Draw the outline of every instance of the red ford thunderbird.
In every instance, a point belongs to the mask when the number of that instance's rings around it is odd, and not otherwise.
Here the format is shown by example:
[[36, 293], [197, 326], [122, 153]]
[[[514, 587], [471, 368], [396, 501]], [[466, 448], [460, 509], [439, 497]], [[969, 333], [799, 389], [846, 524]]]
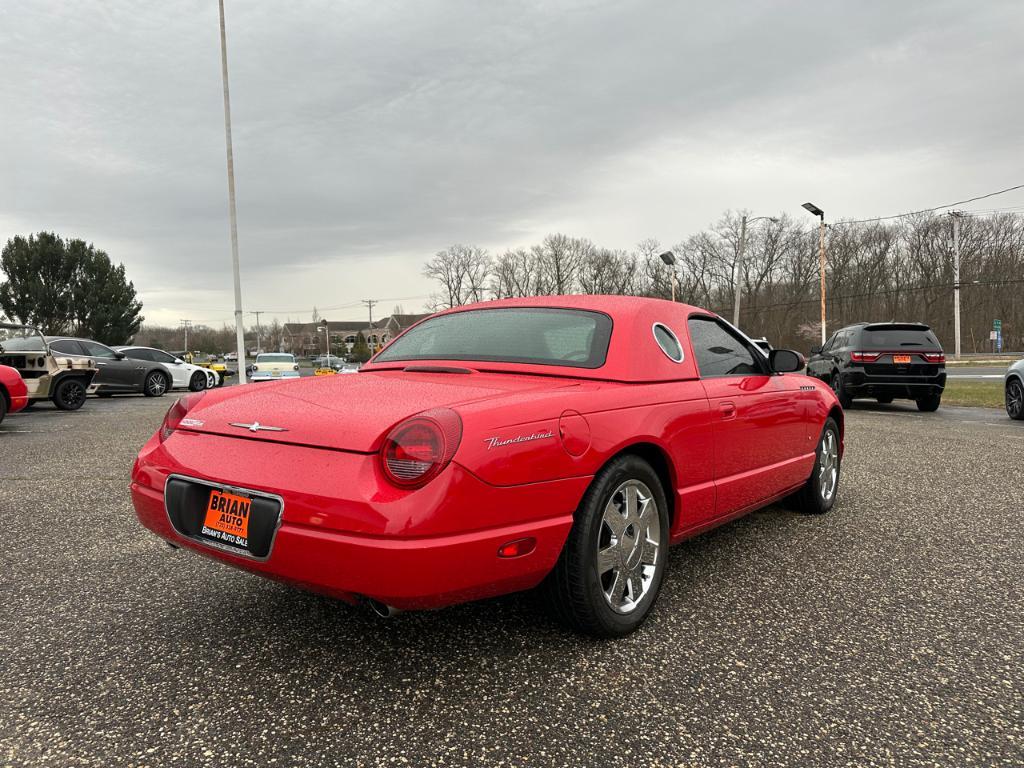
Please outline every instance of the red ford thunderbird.
[[0, 423], [8, 413], [15, 413], [25, 408], [28, 403], [27, 387], [18, 370], [5, 365], [0, 365]]
[[835, 503], [843, 451], [843, 412], [830, 388], [799, 373], [804, 360], [792, 350], [764, 352], [720, 317], [692, 306], [637, 297], [575, 296], [506, 300], [468, 306], [431, 316], [396, 338], [354, 376], [312, 378], [188, 395], [171, 407], [160, 429], [143, 448], [132, 471], [131, 493], [140, 522], [169, 542], [251, 571], [353, 602], [366, 601], [382, 615], [405, 609], [427, 609], [540, 586], [556, 615], [577, 630], [599, 636], [623, 635], [647, 617], [659, 593], [669, 545], [792, 494], [807, 513], [826, 513]]

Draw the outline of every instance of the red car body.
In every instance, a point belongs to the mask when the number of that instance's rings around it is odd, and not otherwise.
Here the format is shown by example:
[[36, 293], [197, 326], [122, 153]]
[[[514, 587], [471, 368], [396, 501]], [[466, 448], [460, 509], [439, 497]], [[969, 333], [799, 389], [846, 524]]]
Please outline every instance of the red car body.
[[[531, 588], [552, 570], [574, 523], [574, 514], [596, 473], [615, 456], [627, 451], [642, 455], [658, 472], [669, 504], [671, 544], [761, 507], [800, 488], [811, 474], [819, 435], [830, 414], [841, 426], [843, 414], [830, 388], [801, 374], [762, 374], [700, 379], [686, 328], [690, 317], [713, 317], [699, 308], [658, 300], [603, 296], [576, 296], [496, 301], [455, 310], [549, 307], [593, 310], [611, 317], [612, 331], [603, 365], [591, 369], [524, 363], [445, 360], [386, 362], [382, 351], [355, 376], [320, 377], [195, 394], [175, 404], [163, 428], [144, 445], [132, 471], [131, 494], [140, 522], [167, 541], [250, 571], [350, 601], [366, 597], [400, 609], [431, 608]], [[205, 503], [205, 489], [219, 488], [278, 505], [280, 513], [268, 550], [255, 556], [237, 553], [195, 534], [195, 523], [172, 522], [171, 506], [184, 483], [200, 489], [197, 503]], [[462, 428], [449, 462], [421, 488], [396, 485], [382, 456], [389, 433], [412, 417], [455, 411]], [[679, 363], [662, 352], [651, 333], [654, 323], [672, 328], [684, 350]]]
[[0, 411], [0, 421], [5, 414], [17, 412], [25, 408], [28, 403], [27, 387], [19, 372], [12, 367], [0, 365], [0, 396], [4, 401], [5, 410]]

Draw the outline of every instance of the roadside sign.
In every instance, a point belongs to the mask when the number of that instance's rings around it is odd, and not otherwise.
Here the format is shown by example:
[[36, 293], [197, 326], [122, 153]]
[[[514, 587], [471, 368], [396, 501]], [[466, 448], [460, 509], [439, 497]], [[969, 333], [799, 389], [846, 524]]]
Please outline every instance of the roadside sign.
[[990, 331], [990, 341], [996, 341], [998, 334], [999, 333], [995, 330], [991, 330], [993, 331]]
[[993, 329], [996, 331], [1001, 331], [1002, 324], [1000, 319], [994, 319], [993, 322]]

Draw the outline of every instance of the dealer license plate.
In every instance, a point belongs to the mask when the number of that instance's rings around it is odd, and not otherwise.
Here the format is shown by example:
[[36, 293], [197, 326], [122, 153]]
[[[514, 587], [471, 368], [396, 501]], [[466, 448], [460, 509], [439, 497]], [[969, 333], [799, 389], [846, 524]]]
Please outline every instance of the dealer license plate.
[[211, 489], [201, 532], [204, 537], [244, 550], [248, 550], [248, 538], [250, 515], [252, 502], [250, 498], [218, 489]]
[[893, 360], [895, 364], [909, 364], [911, 361], [911, 355], [894, 355]]

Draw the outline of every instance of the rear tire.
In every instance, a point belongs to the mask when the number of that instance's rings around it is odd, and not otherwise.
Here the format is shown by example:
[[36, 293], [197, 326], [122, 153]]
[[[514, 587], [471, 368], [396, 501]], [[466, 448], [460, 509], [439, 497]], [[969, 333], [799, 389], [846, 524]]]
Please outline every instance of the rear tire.
[[0, 393], [0, 423], [2, 423], [8, 411], [8, 407], [6, 397], [3, 393]]
[[831, 386], [841, 406], [845, 409], [849, 408], [852, 403], [852, 398], [847, 391], [844, 384], [841, 373], [835, 371], [831, 378]]
[[163, 395], [171, 385], [167, 375], [157, 371], [152, 371], [145, 378], [143, 384], [143, 392], [146, 397], [159, 397]]
[[816, 450], [816, 459], [810, 476], [805, 485], [794, 497], [799, 510], [808, 514], [824, 514], [831, 510], [837, 497], [841, 471], [840, 434], [836, 421], [831, 417], [826, 420]]
[[52, 396], [52, 400], [58, 409], [68, 411], [75, 411], [82, 407], [86, 399], [86, 388], [82, 381], [78, 379], [65, 379], [58, 384]]
[[916, 403], [919, 410], [923, 412], [935, 412], [939, 407], [941, 399], [941, 393], [939, 394], [935, 394], [916, 399]]
[[1009, 417], [1014, 420], [1024, 420], [1024, 386], [1019, 379], [1012, 379], [1007, 383], [1005, 395], [1005, 403], [1006, 411]]
[[657, 599], [664, 574], [669, 537], [668, 505], [660, 480], [649, 464], [637, 456], [627, 454], [614, 459], [597, 474], [575, 515], [574, 523], [558, 561], [541, 588], [550, 611], [560, 622], [576, 632], [604, 638], [623, 636], [637, 629], [645, 620]]
[[206, 389], [208, 384], [206, 373], [196, 371], [192, 376], [189, 383], [189, 390], [193, 392], [201, 391]]

